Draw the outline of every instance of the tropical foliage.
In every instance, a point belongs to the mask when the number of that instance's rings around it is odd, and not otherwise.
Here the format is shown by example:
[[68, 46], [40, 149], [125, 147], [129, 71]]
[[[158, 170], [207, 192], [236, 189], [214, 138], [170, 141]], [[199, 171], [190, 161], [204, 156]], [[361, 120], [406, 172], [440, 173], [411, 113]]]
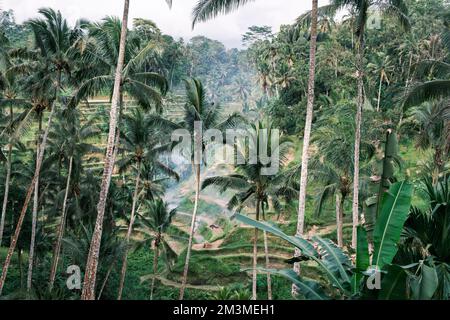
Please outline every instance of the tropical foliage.
[[[242, 49], [228, 48], [219, 41], [199, 35], [185, 41], [164, 33], [155, 22], [141, 17], [130, 22], [130, 0], [124, 0], [123, 16], [70, 24], [60, 11], [42, 7], [35, 18], [16, 24], [14, 11], [0, 11], [0, 198], [2, 202], [0, 221], [0, 299], [106, 299], [201, 299], [240, 300], [275, 299], [450, 300], [450, 96], [450, 8], [447, 0], [332, 1], [320, 8], [317, 0], [311, 0], [312, 10], [298, 13], [298, 19], [275, 30], [265, 25], [250, 27], [242, 37]], [[198, 0], [192, 12], [193, 26], [242, 8], [252, 1], [234, 0]], [[79, 273], [80, 287], [70, 285], [70, 275]]]

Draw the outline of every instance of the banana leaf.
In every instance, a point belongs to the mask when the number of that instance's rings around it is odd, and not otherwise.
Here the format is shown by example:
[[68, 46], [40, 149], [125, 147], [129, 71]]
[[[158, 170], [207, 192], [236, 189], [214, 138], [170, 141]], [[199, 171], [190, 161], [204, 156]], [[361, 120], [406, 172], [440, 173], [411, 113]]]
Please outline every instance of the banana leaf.
[[291, 269], [283, 270], [274, 270], [270, 269], [270, 270], [265, 269], [264, 271], [274, 275], [278, 275], [283, 277], [289, 280], [296, 285], [298, 289], [305, 298], [309, 300], [329, 300], [331, 299], [327, 296], [318, 282], [311, 280], [307, 280], [300, 277]]
[[305, 240], [299, 237], [288, 236], [282, 231], [278, 228], [266, 222], [256, 221], [252, 219], [240, 214], [236, 214], [235, 217], [236, 220], [248, 225], [270, 233], [279, 237], [290, 243], [296, 247], [301, 250], [302, 254], [311, 257], [318, 257], [318, 255], [312, 244]]
[[408, 216], [411, 203], [413, 187], [410, 183], [404, 181], [392, 185], [389, 191], [383, 197], [381, 213], [374, 230], [374, 252], [372, 264], [376, 266], [381, 270], [385, 266], [391, 264], [394, 257], [398, 250], [397, 244], [400, 239], [401, 233]]
[[434, 295], [438, 287], [439, 283], [438, 275], [436, 269], [433, 267], [428, 266], [425, 264], [421, 264], [421, 272], [419, 276], [413, 276], [410, 280], [410, 286], [413, 300], [430, 300]]
[[403, 300], [407, 299], [406, 292], [407, 274], [403, 267], [392, 265], [387, 268], [387, 273], [382, 278], [381, 285], [381, 289], [378, 296], [379, 300]]

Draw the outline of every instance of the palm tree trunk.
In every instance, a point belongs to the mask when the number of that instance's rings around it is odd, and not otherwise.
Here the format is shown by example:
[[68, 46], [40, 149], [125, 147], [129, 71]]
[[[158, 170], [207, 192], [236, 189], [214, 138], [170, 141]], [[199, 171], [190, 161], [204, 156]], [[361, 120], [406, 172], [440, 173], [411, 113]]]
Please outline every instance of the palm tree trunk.
[[52, 291], [56, 275], [61, 249], [62, 240], [64, 233], [66, 218], [67, 204], [70, 187], [71, 178], [73, 165], [73, 155], [69, 161], [69, 167], [67, 180], [65, 193], [60, 223], [58, 228], [57, 235], [57, 240], [55, 245], [54, 252], [53, 261], [50, 274], [49, 286], [49, 290]]
[[119, 102], [123, 68], [125, 57], [125, 50], [129, 10], [130, 0], [124, 0], [124, 8], [118, 61], [116, 71], [114, 88], [110, 114], [108, 141], [101, 187], [97, 209], [98, 213], [85, 270], [84, 282], [81, 299], [84, 300], [95, 300], [95, 286], [100, 247], [103, 228], [103, 223], [106, 204], [114, 163], [114, 155], [117, 121], [117, 110]]
[[254, 231], [253, 246], [253, 257], [252, 286], [252, 300], [257, 300], [257, 262], [258, 250], [257, 246], [258, 236], [258, 230], [256, 227]]
[[[253, 258], [252, 279], [252, 300], [257, 300], [257, 274], [258, 246], [258, 230], [256, 227], [254, 231], [253, 246]], [[260, 204], [259, 200], [257, 200], [256, 209], [256, 220], [259, 221], [260, 217]]]
[[[411, 76], [411, 73], [413, 61], [413, 56], [411, 52], [409, 62], [407, 75], [405, 87], [405, 91], [408, 92], [410, 84], [412, 80], [410, 76]], [[402, 105], [400, 109], [400, 114], [399, 121], [397, 127], [397, 138], [400, 143], [401, 140], [401, 128], [403, 123], [404, 115], [404, 109]]]
[[[312, 124], [314, 104], [315, 94], [315, 79], [316, 57], [317, 35], [318, 11], [318, 0], [312, 0], [311, 23], [311, 32], [310, 55], [309, 77], [308, 88], [307, 115], [305, 125], [303, 147], [302, 155], [301, 176], [299, 198], [299, 203], [297, 227], [296, 236], [303, 236], [304, 232], [305, 215], [308, 172], [309, 152]], [[294, 270], [298, 275], [300, 272], [300, 264], [296, 263], [294, 266]], [[297, 293], [297, 289], [295, 285], [292, 285], [292, 293], [294, 297]], [[296, 257], [300, 256], [300, 251], [296, 248], [295, 253]]]
[[359, 222], [359, 189], [360, 153], [361, 135], [362, 113], [364, 102], [364, 60], [364, 28], [362, 28], [359, 38], [357, 52], [358, 84], [357, 111], [356, 118], [354, 153], [353, 199], [352, 218], [353, 222], [352, 235], [352, 247], [356, 249], [357, 241], [357, 229]]
[[137, 170], [138, 170], [136, 177], [135, 187], [132, 204], [132, 208], [130, 220], [126, 237], [126, 244], [125, 251], [123, 259], [121, 274], [119, 286], [118, 300], [121, 300], [123, 291], [126, 273], [127, 267], [127, 258], [129, 249], [129, 245], [133, 229], [135, 219], [136, 211], [136, 205], [138, 200], [139, 190], [140, 184], [141, 162], [138, 162]]
[[[0, 280], [0, 295], [1, 295], [11, 261], [12, 256], [14, 252], [20, 233], [23, 223], [34, 188], [39, 175], [43, 160], [44, 154], [49, 132], [52, 122], [56, 107], [52, 104], [51, 108], [51, 112], [47, 124], [46, 131], [45, 131], [36, 165], [35, 172], [32, 180], [28, 188], [25, 199], [16, 227], [14, 234], [11, 239], [11, 243], [6, 258], [3, 268], [2, 273]], [[59, 82], [58, 87], [59, 89]]]
[[[265, 253], [266, 265], [266, 269], [270, 269], [269, 251], [268, 246], [268, 239], [266, 231], [265, 230], [263, 234], [264, 236], [264, 243]], [[267, 273], [267, 290], [268, 300], [272, 300], [272, 284], [271, 277], [270, 273]]]
[[[37, 216], [39, 201], [39, 176], [40, 172], [38, 172], [34, 187], [34, 193], [32, 215], [32, 221], [31, 236], [29, 254], [29, 261], [27, 277], [27, 293], [29, 294], [31, 290], [32, 283], [32, 279], [34, 260], [34, 255], [36, 235], [37, 223]], [[42, 124], [42, 112], [39, 115], [39, 121], [38, 132], [36, 142], [36, 161], [39, 157], [41, 145], [40, 140], [41, 140]]]
[[[121, 131], [120, 130], [121, 122], [123, 115], [123, 94], [122, 89], [121, 89], [119, 101], [119, 116], [117, 122], [116, 135], [114, 147], [113, 156], [113, 163], [117, 162], [116, 161], [119, 150], [120, 142]], [[126, 184], [125, 172], [123, 175], [123, 183]]]
[[11, 140], [8, 146], [7, 167], [7, 171], [5, 184], [4, 199], [3, 198], [2, 214], [0, 220], [0, 247], [1, 247], [3, 236], [5, 223], [7, 206], [8, 202], [9, 191], [11, 174], [11, 170], [12, 150], [12, 145]]
[[179, 301], [184, 299], [185, 290], [187, 282], [187, 278], [189, 269], [189, 264], [195, 229], [196, 220], [198, 208], [200, 192], [200, 171], [201, 169], [200, 164], [194, 164], [193, 167], [195, 174], [196, 183], [195, 190], [195, 201], [190, 230], [190, 234], [185, 263], [181, 286], [180, 290]]
[[336, 205], [336, 214], [337, 234], [337, 242], [339, 247], [343, 249], [343, 212], [344, 198], [339, 195], [339, 193], [336, 193], [336, 201], [335, 199]]
[[[159, 243], [156, 243], [160, 241], [155, 241], [155, 248], [153, 264], [153, 273], [154, 277], [153, 277], [151, 285], [151, 289], [150, 300], [153, 300], [153, 297], [155, 282], [158, 269], [159, 251]], [[160, 235], [157, 237], [160, 238]]]
[[23, 289], [23, 271], [22, 254], [22, 249], [19, 249], [17, 253], [19, 269], [20, 287], [20, 289]]
[[378, 94], [377, 107], [377, 112], [380, 112], [381, 98], [382, 89], [383, 75], [381, 75], [380, 78]]
[[104, 290], [111, 274], [114, 267], [114, 264], [111, 264], [108, 270], [106, 275], [99, 292], [97, 300], [100, 300], [102, 296]]

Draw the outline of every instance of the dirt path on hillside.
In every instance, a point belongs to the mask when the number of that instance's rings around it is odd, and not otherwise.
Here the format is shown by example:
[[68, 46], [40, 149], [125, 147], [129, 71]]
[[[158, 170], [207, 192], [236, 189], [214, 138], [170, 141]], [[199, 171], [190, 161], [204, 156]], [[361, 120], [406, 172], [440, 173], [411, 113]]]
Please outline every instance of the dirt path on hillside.
[[[144, 278], [146, 279], [142, 281], [146, 281], [150, 280], [154, 278], [159, 281], [165, 286], [176, 288], [181, 288], [181, 283], [176, 282], [165, 278], [161, 276], [154, 276], [152, 275]], [[200, 290], [207, 291], [215, 292], [220, 291], [220, 287], [219, 286], [207, 285], [195, 285], [187, 284], [186, 287], [188, 289]]]

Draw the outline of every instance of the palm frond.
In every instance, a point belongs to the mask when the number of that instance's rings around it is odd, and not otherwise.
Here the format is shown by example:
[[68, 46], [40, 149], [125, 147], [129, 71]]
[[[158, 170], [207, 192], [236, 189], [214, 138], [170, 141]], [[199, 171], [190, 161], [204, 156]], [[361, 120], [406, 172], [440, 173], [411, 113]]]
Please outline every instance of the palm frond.
[[210, 186], [214, 186], [218, 188], [220, 192], [224, 192], [230, 189], [238, 190], [250, 187], [247, 181], [244, 176], [238, 175], [230, 175], [228, 176], [219, 176], [205, 179], [202, 184], [202, 190], [207, 188]]
[[450, 80], [434, 80], [416, 86], [406, 96], [404, 104], [404, 109], [415, 105], [419, 105], [427, 101], [441, 99], [450, 97]]
[[194, 7], [192, 15], [193, 16], [192, 27], [194, 28], [198, 22], [204, 22], [213, 18], [221, 14], [225, 14], [229, 13], [250, 2], [255, 0], [199, 0], [196, 6]]

